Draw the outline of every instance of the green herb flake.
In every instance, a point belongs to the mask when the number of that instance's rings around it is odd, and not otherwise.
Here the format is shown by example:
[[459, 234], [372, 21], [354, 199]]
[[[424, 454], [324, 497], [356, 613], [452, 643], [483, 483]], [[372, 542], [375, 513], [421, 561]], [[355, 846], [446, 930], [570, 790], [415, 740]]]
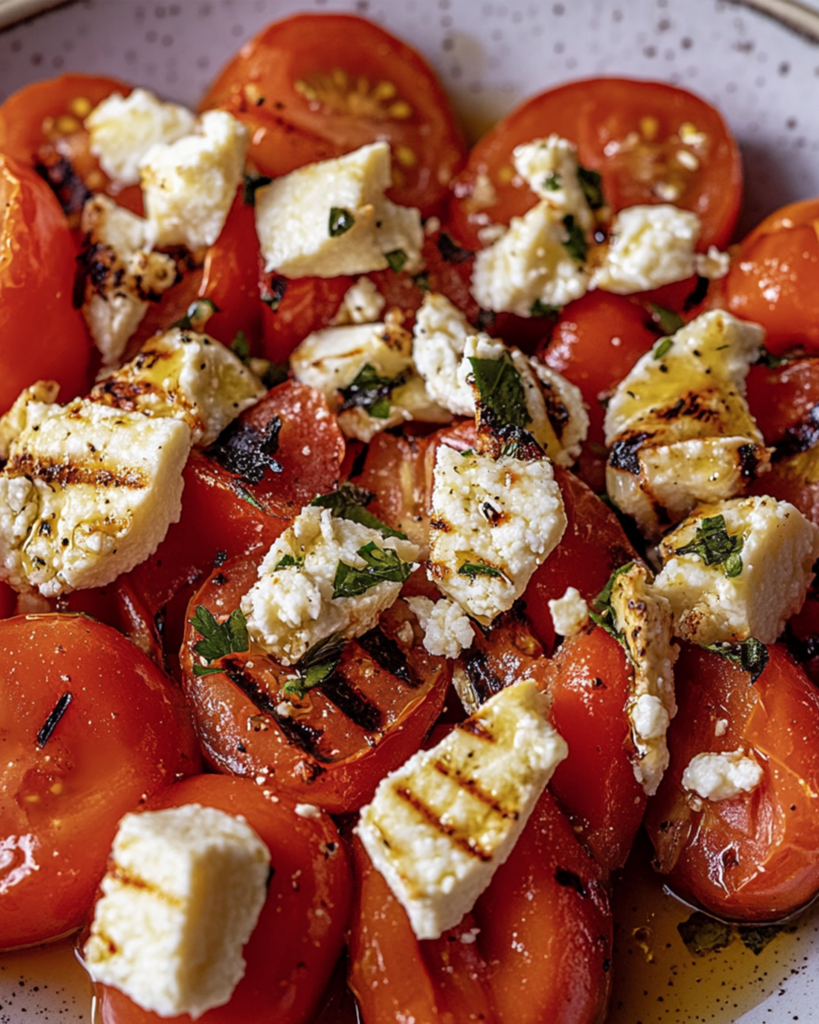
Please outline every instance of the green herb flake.
[[311, 505], [329, 509], [336, 518], [345, 519], [378, 531], [385, 537], [394, 537], [404, 540], [408, 539], [406, 534], [392, 528], [379, 519], [365, 507], [373, 498], [373, 495], [349, 482], [343, 482], [336, 491], [316, 497], [311, 501]]
[[774, 938], [784, 930], [782, 925], [740, 925], [735, 928], [738, 935], [743, 944], [756, 955], [760, 954]]
[[675, 312], [655, 303], [648, 303], [647, 308], [653, 321], [665, 335], [672, 335], [685, 326], [685, 322], [679, 313]]
[[466, 576], [473, 579], [479, 577], [506, 578], [504, 573], [496, 567], [483, 562], [465, 563], [460, 566], [458, 570], [458, 575]]
[[531, 422], [524, 388], [520, 375], [508, 353], [504, 352], [500, 359], [469, 358], [472, 369], [472, 376], [480, 397], [481, 412], [489, 414], [488, 419], [495, 428], [507, 425], [525, 427]]
[[725, 577], [734, 578], [741, 574], [743, 566], [740, 555], [744, 542], [743, 535], [729, 535], [727, 531], [724, 516], [720, 515], [704, 518], [697, 528], [695, 540], [688, 544], [676, 549], [676, 555], [698, 555], [705, 565], [722, 567]]
[[[236, 608], [224, 622], [218, 622], [210, 611], [200, 604], [189, 623], [203, 637], [193, 645], [194, 652], [208, 664], [233, 653], [247, 651], [249, 644], [246, 620], [240, 609]], [[194, 674], [202, 675], [220, 671], [218, 667], [201, 666], [194, 666]]]
[[344, 562], [339, 562], [334, 581], [333, 598], [355, 597], [360, 596], [373, 587], [383, 582], [404, 583], [413, 570], [413, 563], [404, 562], [394, 550], [379, 548], [373, 541], [359, 548], [357, 553], [366, 563], [365, 567], [354, 566]]
[[566, 232], [566, 239], [561, 243], [570, 257], [579, 263], [585, 263], [588, 251], [588, 247], [583, 230], [572, 215], [568, 215], [563, 218], [563, 225]]
[[265, 361], [267, 364], [262, 373], [259, 375], [265, 387], [269, 390], [287, 380], [289, 376], [289, 366], [288, 362], [278, 363], [270, 361]]
[[776, 355], [763, 346], [760, 351], [760, 354], [757, 363], [771, 369], [776, 369], [797, 357], [792, 355], [786, 356]]
[[577, 177], [587, 202], [593, 211], [601, 208], [605, 205], [605, 201], [602, 189], [602, 181], [601, 174], [597, 171], [578, 166]]
[[265, 511], [264, 507], [261, 504], [250, 491], [240, 485], [235, 485], [234, 489], [240, 498], [242, 500], [258, 510]]
[[544, 303], [540, 299], [536, 299], [532, 304], [529, 311], [532, 317], [547, 317], [556, 316], [560, 313], [561, 307]]
[[692, 955], [703, 956], [717, 952], [729, 945], [734, 936], [732, 927], [698, 911], [692, 914], [687, 920], [678, 924], [677, 929], [686, 947]]
[[408, 260], [408, 255], [404, 250], [399, 248], [384, 254], [390, 268], [393, 272], [398, 273], [404, 268]]
[[282, 694], [303, 699], [307, 691], [327, 680], [334, 672], [343, 653], [347, 640], [342, 632], [336, 632], [316, 644], [305, 653], [297, 667], [298, 675], [290, 678], [282, 688]]
[[278, 571], [280, 569], [292, 567], [298, 567], [303, 565], [303, 559], [298, 559], [289, 554], [285, 554], [276, 564], [274, 567], [274, 571]]
[[178, 328], [182, 330], [190, 330], [201, 332], [212, 315], [221, 311], [218, 306], [209, 298], [202, 298], [194, 301], [188, 307], [185, 315], [172, 323], [169, 328]]
[[417, 288], [423, 293], [429, 293], [431, 290], [431, 285], [428, 271], [424, 270], [413, 276], [412, 279]]
[[561, 176], [552, 170], [544, 180], [542, 186], [546, 191], [557, 191], [562, 187]]
[[329, 215], [328, 229], [330, 237], [340, 237], [351, 229], [355, 223], [355, 217], [351, 212], [343, 208], [335, 207], [331, 207]]
[[670, 337], [665, 337], [657, 344], [652, 353], [653, 359], [659, 361], [669, 352], [673, 345], [673, 339]]
[[269, 287], [264, 288], [261, 294], [261, 299], [268, 307], [272, 312], [276, 312], [285, 296], [287, 288], [287, 279], [283, 277], [278, 276], [271, 278]]
[[745, 641], [733, 644], [726, 642], [718, 642], [711, 645], [706, 645], [705, 649], [721, 656], [749, 673], [751, 686], [755, 683], [764, 671], [769, 661], [769, 653], [765, 644], [753, 637], [749, 637]]
[[246, 364], [250, 356], [250, 344], [243, 330], [239, 330], [230, 345], [230, 349], [236, 357]]
[[255, 207], [256, 201], [256, 194], [259, 189], [271, 183], [273, 179], [265, 175], [246, 175], [243, 182], [242, 193], [243, 202], [248, 206]]
[[390, 415], [392, 391], [404, 383], [406, 374], [402, 373], [393, 378], [382, 377], [371, 364], [366, 363], [354, 379], [347, 387], [340, 390], [342, 402], [337, 411], [339, 412], [358, 407], [363, 408], [372, 418], [385, 419]]

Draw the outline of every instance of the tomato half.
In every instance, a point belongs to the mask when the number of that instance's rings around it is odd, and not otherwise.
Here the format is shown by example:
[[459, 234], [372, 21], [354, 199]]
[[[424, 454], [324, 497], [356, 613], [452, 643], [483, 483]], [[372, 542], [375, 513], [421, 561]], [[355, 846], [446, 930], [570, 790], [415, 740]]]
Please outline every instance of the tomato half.
[[44, 181], [31, 169], [9, 157], [0, 156], [0, 415], [8, 409], [23, 389], [40, 379], [54, 379], [61, 385], [60, 400], [67, 401], [89, 387], [88, 367], [91, 345], [84, 322], [72, 304], [75, 250], [69, 227], [56, 199]]
[[[256, 926], [243, 952], [247, 967], [228, 1004], [211, 1009], [198, 1018], [204, 1024], [303, 1024], [311, 1019], [341, 951], [350, 913], [352, 881], [348, 857], [332, 820], [326, 815], [300, 816], [291, 802], [270, 799], [252, 782], [223, 776], [199, 775], [177, 784], [149, 803], [150, 811], [194, 803], [243, 817], [270, 849], [272, 869], [267, 898]], [[101, 1024], [154, 1024], [169, 1019], [143, 1009], [118, 990], [100, 985], [98, 991]], [[169, 1018], [179, 1022], [190, 1022], [189, 1014]]]
[[580, 164], [601, 174], [605, 199], [614, 212], [629, 206], [669, 202], [697, 213], [703, 223], [699, 247], [724, 246], [729, 240], [736, 221], [742, 193], [742, 168], [738, 147], [719, 113], [696, 95], [663, 83], [602, 77], [574, 82], [537, 95], [509, 114], [473, 147], [466, 167], [453, 184], [452, 222], [459, 241], [470, 248], [480, 248], [479, 229], [488, 223], [508, 224], [512, 216], [522, 216], [537, 200], [532, 190], [514, 174], [512, 151], [518, 145], [555, 133], [577, 144]]
[[[743, 921], [774, 921], [798, 909], [819, 891], [819, 745], [819, 693], [781, 645], [768, 648], [770, 661], [753, 685], [747, 672], [708, 650], [684, 646], [675, 670], [678, 713], [668, 732], [671, 764], [655, 797], [650, 798], [645, 823], [656, 852], [657, 866], [674, 890], [720, 917]], [[720, 801], [702, 799], [682, 789], [682, 773], [695, 755], [705, 752], [736, 751], [741, 749], [762, 767], [762, 782], [750, 792]]]
[[371, 22], [345, 14], [301, 14], [273, 23], [245, 45], [211, 85], [201, 108], [224, 106], [247, 124], [252, 138], [247, 158], [263, 174], [277, 176], [314, 161], [337, 156], [378, 140], [387, 140], [393, 149], [393, 185], [387, 195], [401, 205], [419, 207], [426, 217], [443, 204], [450, 179], [463, 163], [466, 150], [447, 97], [428, 64], [415, 50]]
[[79, 926], [92, 902], [120, 817], [180, 777], [198, 769], [199, 755], [189, 716], [176, 689], [149, 659], [113, 629], [79, 615], [17, 616], [0, 622], [0, 725], [4, 763], [0, 789], [0, 947], [5, 948], [44, 941]]

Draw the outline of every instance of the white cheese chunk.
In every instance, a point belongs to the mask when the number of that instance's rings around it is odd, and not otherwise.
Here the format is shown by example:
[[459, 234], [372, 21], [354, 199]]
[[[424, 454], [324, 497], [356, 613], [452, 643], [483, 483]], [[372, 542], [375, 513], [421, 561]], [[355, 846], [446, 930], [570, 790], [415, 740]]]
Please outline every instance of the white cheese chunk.
[[265, 386], [229, 349], [213, 338], [189, 329], [173, 328], [148, 340], [135, 358], [97, 383], [91, 394], [92, 399], [115, 407], [139, 411], [151, 417], [173, 417], [188, 423], [194, 443], [209, 444], [245, 409], [256, 403], [266, 392]]
[[34, 383], [31, 387], [24, 389], [7, 412], [0, 416], [0, 460], [5, 461], [10, 457], [12, 443], [25, 431], [33, 429], [50, 413], [59, 392], [59, 384], [54, 381], [45, 381], [41, 380]]
[[577, 589], [569, 586], [561, 598], [549, 600], [548, 605], [552, 617], [555, 633], [560, 636], [567, 637], [573, 636], [583, 631], [589, 623], [589, 606]]
[[514, 167], [541, 201], [562, 214], [572, 214], [584, 231], [589, 232], [594, 226], [594, 217], [578, 177], [578, 168], [577, 148], [572, 142], [553, 134], [548, 137], [517, 146], [512, 153]]
[[507, 859], [555, 768], [567, 756], [567, 745], [547, 720], [547, 700], [528, 678], [500, 691], [433, 749], [419, 752], [380, 783], [373, 801], [362, 810], [357, 831], [371, 859], [405, 909], [417, 938], [436, 938], [459, 922], [489, 884], [495, 871]]
[[187, 425], [173, 420], [153, 420], [139, 413], [114, 409], [79, 398], [68, 405], [41, 408], [11, 444], [9, 458], [0, 476], [0, 577], [18, 590], [38, 589], [45, 596], [56, 596], [76, 589], [104, 586], [149, 557], [181, 514], [182, 472], [191, 446], [191, 434]]
[[184, 106], [161, 101], [149, 91], [137, 87], [126, 97], [116, 92], [107, 97], [89, 114], [84, 123], [89, 133], [90, 150], [99, 160], [101, 168], [119, 186], [137, 185], [140, 180], [139, 163], [153, 144], [170, 144], [194, 131], [196, 116]]
[[[664, 565], [655, 582], [655, 590], [665, 596], [673, 608], [676, 634], [690, 642], [707, 645], [720, 641], [735, 643], [752, 637], [766, 644], [775, 643], [789, 618], [800, 610], [814, 576], [813, 567], [819, 555], [819, 528], [791, 504], [768, 497], [746, 497], [700, 507], [661, 542], [659, 550]], [[723, 516], [724, 533], [738, 549], [731, 562], [706, 564], [707, 553], [700, 544], [700, 551], [681, 551], [701, 539], [704, 521]]]
[[276, 179], [256, 192], [256, 225], [266, 269], [291, 277], [309, 276], [328, 277], [369, 273], [389, 267], [388, 255], [402, 264], [399, 269], [413, 274], [422, 268], [421, 252], [423, 233], [418, 209], [395, 205], [384, 194], [391, 184], [390, 148], [386, 142], [376, 142], [341, 157], [308, 165]]
[[148, 222], [114, 203], [105, 195], [95, 195], [84, 204], [81, 227], [85, 237], [81, 260], [84, 273], [84, 294], [82, 313], [94, 341], [101, 354], [104, 368], [116, 365], [126, 346], [127, 342], [142, 320], [151, 301], [158, 301], [161, 296], [177, 279], [176, 263], [169, 255], [151, 251]]
[[373, 323], [379, 320], [386, 304], [386, 301], [370, 278], [361, 277], [348, 289], [336, 314], [332, 321], [330, 326], [339, 326], [347, 324], [358, 324]]
[[121, 820], [84, 951], [85, 964], [95, 981], [119, 988], [140, 1006], [164, 1016], [189, 1014], [194, 1020], [207, 1010], [227, 1003], [246, 968], [242, 950], [251, 935], [265, 901], [271, 856], [266, 845], [244, 820], [209, 807], [192, 804], [177, 808], [127, 815]]
[[427, 391], [432, 400], [456, 415], [473, 416], [475, 411], [473, 392], [464, 375], [459, 373], [467, 338], [476, 333], [462, 312], [440, 293], [428, 293], [417, 313], [413, 333], [413, 359], [417, 370], [425, 382]]
[[238, 119], [225, 111], [211, 110], [202, 114], [195, 134], [187, 135], [170, 144], [156, 144], [149, 149], [140, 164], [145, 211], [157, 246], [183, 245], [193, 250], [212, 245], [221, 232], [243, 176], [245, 155], [249, 139], [247, 131]]
[[458, 657], [462, 650], [470, 647], [474, 638], [473, 628], [468, 618], [457, 604], [444, 598], [436, 602], [424, 597], [406, 597], [406, 603], [417, 617], [424, 634], [423, 643], [426, 650], [432, 655], [453, 658]]
[[732, 752], [712, 753], [702, 753], [694, 756], [684, 770], [682, 777], [683, 787], [704, 799], [715, 801], [730, 799], [754, 790], [761, 783], [763, 776], [762, 767], [753, 758], [746, 756], [742, 748]]
[[400, 593], [402, 583], [383, 579], [356, 596], [334, 596], [340, 563], [366, 570], [367, 562], [360, 552], [367, 545], [371, 544], [402, 564], [413, 563], [419, 549], [411, 542], [392, 537], [384, 538], [378, 531], [348, 520], [334, 517], [329, 509], [307, 506], [273, 545], [259, 567], [257, 584], [241, 599], [241, 608], [246, 618], [250, 638], [286, 665], [294, 664], [319, 642], [335, 634], [350, 638], [360, 636], [375, 625], [381, 612], [392, 605]]
[[531, 576], [561, 540], [567, 523], [560, 491], [548, 460], [524, 461], [505, 456], [496, 460], [478, 453], [462, 454], [444, 445], [438, 448], [434, 471], [428, 575], [446, 595], [459, 603], [469, 615], [486, 625], [522, 595]]

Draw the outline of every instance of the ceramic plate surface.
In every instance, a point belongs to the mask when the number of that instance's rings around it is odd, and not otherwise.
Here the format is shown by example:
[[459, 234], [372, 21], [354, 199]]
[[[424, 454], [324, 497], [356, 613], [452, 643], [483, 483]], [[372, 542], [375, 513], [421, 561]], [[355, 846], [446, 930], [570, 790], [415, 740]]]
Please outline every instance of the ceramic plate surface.
[[[537, 0], [526, 2], [470, 0], [307, 0], [300, 4], [262, 0], [83, 0], [54, 9], [0, 32], [0, 99], [29, 82], [71, 70], [108, 74], [154, 89], [163, 96], [194, 105], [211, 78], [242, 43], [270, 21], [296, 10], [357, 12], [377, 21], [421, 50], [440, 75], [473, 137], [527, 96], [564, 81], [591, 75], [622, 75], [661, 80], [689, 88], [720, 108], [740, 142], [746, 166], [747, 198], [739, 233], [784, 202], [819, 194], [819, 45], [757, 10], [722, 0]], [[618, 1024], [676, 1024], [704, 1021], [762, 1024], [817, 1020], [819, 988], [811, 979], [819, 972], [818, 913], [809, 914], [792, 937], [775, 942], [741, 970], [703, 961], [702, 968], [675, 982], [677, 961], [686, 959], [685, 949], [673, 949], [673, 934], [663, 950], [630, 967], [637, 979], [623, 998], [636, 1000], [611, 1014]], [[0, 957], [0, 1024], [41, 1021], [77, 1024], [91, 1020], [89, 991], [66, 948]], [[708, 982], [715, 994], [702, 1008], [685, 1010], [674, 989]], [[32, 13], [39, 0], [0, 0], [0, 24]], [[660, 972], [666, 995], [639, 996], [653, 971], [655, 984]], [[819, 37], [816, 16], [796, 10], [796, 24]], [[795, 14], [787, 0], [754, 0], [754, 6]]]

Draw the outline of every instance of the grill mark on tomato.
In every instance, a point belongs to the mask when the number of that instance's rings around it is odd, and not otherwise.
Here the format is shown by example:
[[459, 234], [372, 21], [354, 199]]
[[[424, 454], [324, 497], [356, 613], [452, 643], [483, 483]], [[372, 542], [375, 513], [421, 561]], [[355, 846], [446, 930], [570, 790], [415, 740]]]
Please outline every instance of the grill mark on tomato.
[[490, 669], [486, 655], [481, 650], [473, 649], [463, 652], [461, 656], [467, 676], [481, 705], [492, 696], [503, 689], [503, 681]]
[[441, 760], [437, 760], [434, 764], [435, 770], [452, 781], [460, 788], [464, 790], [476, 799], [487, 806], [504, 819], [518, 820], [520, 814], [515, 810], [508, 810], [491, 795], [482, 789], [474, 778], [464, 776], [457, 770], [453, 771], [448, 765]]
[[446, 836], [457, 846], [472, 856], [484, 862], [491, 860], [491, 855], [486, 851], [470, 836], [459, 834], [454, 826], [443, 823], [438, 815], [410, 790], [404, 787], [398, 787], [395, 791], [398, 797], [407, 803], [433, 828], [441, 834]]
[[344, 715], [360, 728], [369, 733], [378, 732], [382, 726], [382, 711], [368, 697], [350, 683], [350, 682], [336, 670], [317, 687]]
[[772, 460], [777, 462], [807, 451], [819, 442], [819, 403], [817, 403], [793, 425], [787, 428], [782, 439], [775, 444], [775, 453]]
[[378, 666], [398, 678], [408, 686], [414, 689], [420, 686], [422, 682], [413, 671], [398, 643], [377, 628], [358, 638], [358, 643], [367, 653]]
[[224, 664], [223, 670], [228, 679], [243, 693], [260, 712], [273, 720], [289, 742], [297, 746], [310, 756], [328, 764], [331, 760], [318, 752], [318, 746], [323, 734], [322, 730], [294, 717], [280, 715], [276, 709], [276, 704], [269, 694], [259, 686], [257, 682], [239, 667]]

